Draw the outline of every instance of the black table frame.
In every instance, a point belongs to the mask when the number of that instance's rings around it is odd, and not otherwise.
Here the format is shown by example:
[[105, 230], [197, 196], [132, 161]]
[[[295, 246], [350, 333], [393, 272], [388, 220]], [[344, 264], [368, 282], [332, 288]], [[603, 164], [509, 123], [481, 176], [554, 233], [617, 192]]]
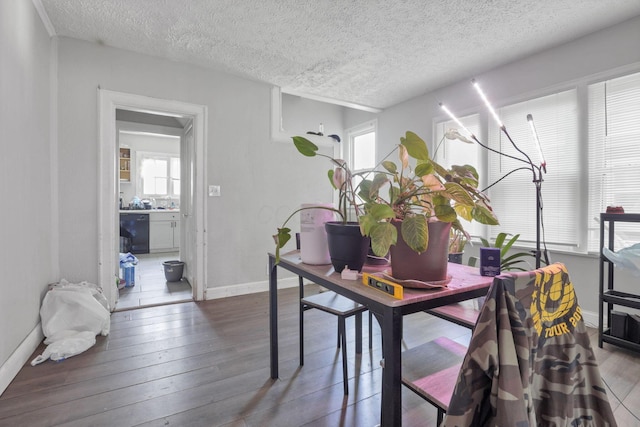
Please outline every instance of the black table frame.
[[398, 300], [379, 291], [367, 287], [354, 281], [344, 281], [333, 271], [331, 266], [313, 266], [302, 263], [299, 259], [299, 251], [294, 251], [281, 256], [280, 263], [275, 264], [275, 256], [269, 253], [269, 273], [270, 357], [271, 379], [277, 379], [279, 375], [278, 360], [277, 267], [282, 268], [340, 294], [368, 307], [381, 324], [383, 362], [381, 416], [381, 426], [400, 426], [402, 422], [401, 393], [401, 344], [403, 333], [403, 316], [409, 314], [486, 295], [493, 278], [480, 276], [477, 268], [450, 263], [449, 273], [453, 278], [449, 288], [456, 281], [456, 272], [464, 272], [466, 283], [471, 276], [471, 282], [462, 287], [445, 291], [435, 290], [419, 290], [420, 294], [426, 297], [405, 294], [404, 300]]

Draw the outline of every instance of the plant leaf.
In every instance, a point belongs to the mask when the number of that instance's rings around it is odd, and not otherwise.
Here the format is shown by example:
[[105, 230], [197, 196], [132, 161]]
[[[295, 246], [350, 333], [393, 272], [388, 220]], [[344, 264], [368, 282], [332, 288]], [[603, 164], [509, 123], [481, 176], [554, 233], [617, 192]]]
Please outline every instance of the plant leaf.
[[387, 160], [388, 161], [383, 161], [381, 165], [389, 172], [393, 174], [397, 173], [397, 167], [395, 163]]
[[390, 246], [396, 244], [397, 240], [397, 228], [387, 221], [382, 223], [377, 223], [375, 227], [371, 231], [371, 247], [375, 255], [380, 256], [386, 256], [389, 250]]
[[456, 212], [453, 207], [447, 204], [442, 205], [435, 205], [434, 210], [436, 216], [440, 221], [447, 222], [454, 222], [457, 218]]
[[432, 162], [421, 162], [416, 165], [415, 170], [414, 172], [416, 176], [423, 177], [427, 175], [432, 175], [434, 171], [434, 168]]
[[499, 225], [499, 221], [492, 211], [487, 206], [482, 203], [477, 203], [475, 207], [474, 207], [472, 211], [472, 215], [473, 219], [483, 224], [490, 225]]
[[468, 221], [472, 221], [472, 212], [473, 206], [469, 206], [460, 204], [455, 204], [454, 207], [455, 210], [459, 216]]
[[380, 221], [386, 219], [391, 219], [395, 217], [395, 213], [391, 207], [385, 204], [373, 204], [368, 207], [368, 212], [376, 221]]
[[423, 215], [416, 215], [405, 218], [402, 222], [401, 229], [402, 237], [411, 249], [418, 253], [422, 253], [427, 249], [429, 237], [428, 231], [427, 218]]
[[308, 157], [312, 157], [316, 156], [316, 152], [318, 151], [318, 147], [313, 143], [307, 139], [303, 137], [299, 136], [293, 136], [292, 138], [295, 146], [300, 153]]
[[455, 201], [460, 204], [468, 206], [474, 206], [474, 200], [470, 195], [460, 184], [453, 182], [448, 182], [443, 185], [446, 189], [446, 193]]
[[420, 160], [430, 160], [428, 149], [426, 143], [416, 134], [407, 130], [405, 138], [401, 138], [401, 144], [406, 148], [409, 155], [413, 158]]

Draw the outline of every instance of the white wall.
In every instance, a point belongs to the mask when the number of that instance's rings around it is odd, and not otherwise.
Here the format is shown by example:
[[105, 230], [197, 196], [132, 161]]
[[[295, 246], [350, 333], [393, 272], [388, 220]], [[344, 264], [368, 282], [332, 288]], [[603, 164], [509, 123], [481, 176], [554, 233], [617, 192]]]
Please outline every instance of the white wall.
[[28, 1], [1, 1], [0, 6], [0, 196], [2, 207], [0, 211], [0, 269], [2, 276], [0, 283], [0, 393], [34, 349], [26, 346], [26, 354], [17, 354], [19, 346], [31, 335], [36, 345], [42, 336], [38, 326], [40, 304], [48, 283], [57, 280], [57, 266], [56, 251], [52, 249], [57, 229], [55, 205], [51, 195], [55, 193], [50, 136], [50, 94], [51, 90], [50, 75], [55, 77], [55, 64], [51, 64], [53, 45], [32, 3]]
[[[434, 118], [445, 118], [444, 114], [440, 111], [439, 102], [443, 102], [459, 116], [474, 112], [486, 113], [470, 83], [472, 77], [482, 83], [484, 91], [491, 94], [492, 103], [496, 105], [542, 95], [557, 87], [575, 86], [575, 80], [614, 70], [640, 70], [640, 16], [621, 24], [527, 58], [481, 74], [469, 77], [469, 79], [424, 95], [390, 108], [381, 113], [378, 122], [380, 153], [387, 153], [407, 130], [412, 130], [429, 142], [432, 138], [432, 123]], [[595, 314], [598, 310], [598, 259], [594, 256], [553, 253], [553, 261], [564, 262], [567, 266], [574, 282], [582, 308]], [[568, 206], [567, 221], [586, 221], [584, 210], [577, 206]], [[497, 212], [498, 216], [508, 214], [508, 212]]]
[[[291, 144], [270, 142], [270, 86], [197, 67], [62, 37], [59, 42], [59, 103], [60, 265], [61, 275], [71, 280], [97, 280], [98, 260], [97, 210], [99, 196], [97, 166], [97, 88], [204, 105], [208, 107], [208, 136], [206, 140], [208, 184], [220, 185], [222, 197], [208, 198], [206, 226], [207, 236], [207, 288], [226, 287], [258, 282], [266, 290], [267, 252], [274, 250], [272, 236], [289, 213], [301, 203], [310, 201], [330, 201], [333, 193], [325, 179], [328, 162], [301, 156]], [[324, 111], [334, 127], [342, 128], [342, 107], [325, 105], [308, 111]], [[78, 248], [82, 251], [71, 251], [66, 248]]]

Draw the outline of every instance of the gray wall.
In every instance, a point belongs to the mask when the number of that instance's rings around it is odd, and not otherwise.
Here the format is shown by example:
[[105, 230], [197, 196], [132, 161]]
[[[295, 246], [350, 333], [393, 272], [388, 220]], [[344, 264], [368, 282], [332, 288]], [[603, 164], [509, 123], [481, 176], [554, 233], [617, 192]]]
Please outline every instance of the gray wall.
[[[97, 88], [204, 105], [208, 106], [207, 165], [207, 183], [221, 185], [222, 198], [207, 198], [207, 268], [206, 287], [210, 288], [266, 281], [266, 253], [274, 249], [271, 237], [277, 227], [299, 203], [310, 201], [331, 201], [332, 194], [328, 182], [317, 178], [326, 176], [328, 163], [300, 156], [291, 144], [270, 142], [270, 86], [197, 67], [62, 37], [59, 43], [59, 108], [60, 262], [61, 276], [73, 280], [97, 280], [97, 210], [99, 197], [106, 197], [98, 191], [98, 145]], [[342, 107], [323, 105], [317, 108], [310, 108], [314, 115], [324, 116], [332, 127], [342, 128]], [[88, 249], [73, 253], [64, 249], [79, 246]]]
[[[48, 283], [57, 280], [57, 249], [51, 249], [56, 235], [55, 181], [50, 140], [50, 104], [51, 78], [55, 76], [55, 70], [51, 67], [52, 43], [31, 1], [1, 1], [0, 7], [0, 198], [2, 205], [0, 212], [0, 269], [2, 276], [0, 283], [0, 372], [5, 373], [5, 363], [38, 323], [40, 303]], [[3, 385], [3, 374], [0, 379], [0, 392]]]
[[[471, 77], [478, 80], [495, 105], [547, 94], [556, 87], [575, 87], [575, 80], [587, 78], [597, 78], [598, 74], [613, 70], [640, 71], [640, 16], [621, 24], [482, 74], [471, 76], [467, 80], [408, 101], [388, 109], [379, 115], [378, 127], [379, 133], [379, 153], [387, 153], [407, 130], [412, 130], [429, 142], [432, 138], [432, 123], [434, 118], [444, 118], [444, 114], [440, 111], [439, 102], [443, 102], [459, 116], [472, 112], [479, 112], [486, 116], [486, 112], [470, 83]], [[553, 261], [564, 262], [567, 266], [577, 290], [583, 310], [598, 313], [598, 263], [595, 255], [576, 255], [565, 253], [553, 253]], [[587, 221], [585, 209], [581, 209], [577, 206], [567, 206], [566, 221]], [[498, 216], [508, 214], [508, 212], [497, 212]], [[632, 279], [629, 286], [638, 282]], [[584, 83], [580, 89], [584, 93]]]

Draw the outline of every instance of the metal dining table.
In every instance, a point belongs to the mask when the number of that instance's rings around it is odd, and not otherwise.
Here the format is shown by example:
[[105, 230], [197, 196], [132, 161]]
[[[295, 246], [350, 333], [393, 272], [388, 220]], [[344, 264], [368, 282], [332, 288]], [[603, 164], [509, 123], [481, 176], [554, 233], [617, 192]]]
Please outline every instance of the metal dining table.
[[387, 294], [380, 290], [364, 285], [361, 280], [350, 280], [342, 279], [340, 274], [336, 273], [331, 265], [311, 265], [302, 263], [298, 250], [281, 255], [278, 265], [273, 254], [269, 254], [270, 369], [272, 380], [279, 377], [278, 344], [277, 268], [284, 269], [366, 306], [380, 322], [382, 337], [382, 374], [381, 427], [402, 426], [401, 391], [401, 343], [403, 335], [403, 316], [409, 314], [434, 308], [486, 295], [494, 278], [480, 275], [478, 268], [457, 264], [449, 263], [448, 268], [449, 283], [443, 288], [426, 289], [404, 288], [403, 297], [399, 299]]

